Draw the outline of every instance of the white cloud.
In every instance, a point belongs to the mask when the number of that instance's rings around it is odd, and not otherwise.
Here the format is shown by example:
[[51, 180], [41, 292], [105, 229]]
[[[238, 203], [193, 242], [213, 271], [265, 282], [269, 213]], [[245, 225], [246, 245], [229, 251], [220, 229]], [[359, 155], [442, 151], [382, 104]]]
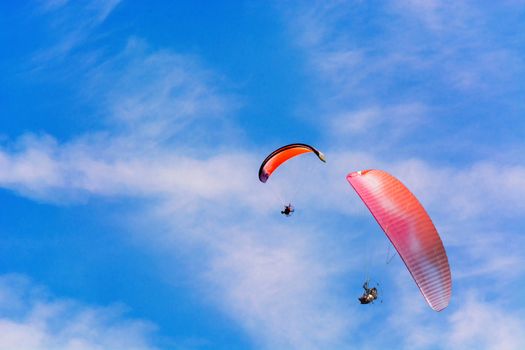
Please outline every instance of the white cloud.
[[423, 310], [413, 310], [405, 308], [403, 304], [397, 308], [399, 314], [391, 317], [390, 323], [400, 331], [404, 348], [433, 349], [496, 349], [515, 350], [522, 349], [525, 345], [525, 339], [522, 330], [525, 325], [520, 315], [520, 310], [514, 310], [509, 305], [509, 300], [504, 297], [496, 300], [483, 300], [475, 289], [456, 291], [455, 302], [457, 304], [452, 313], [443, 312], [436, 315], [425, 315]]
[[[273, 349], [297, 349], [344, 348], [344, 341], [351, 330], [356, 326], [351, 317], [351, 309], [346, 298], [338, 295], [332, 290], [339, 288], [337, 282], [346, 266], [339, 261], [341, 251], [326, 242], [322, 243], [322, 237], [314, 235], [305, 227], [296, 227], [297, 231], [292, 231], [284, 226], [275, 226], [266, 222], [263, 229], [248, 228], [241, 230], [228, 230], [220, 235], [225, 239], [217, 244], [210, 270], [207, 274], [217, 303], [241, 325], [248, 331], [261, 347]], [[331, 248], [332, 254], [323, 256], [323, 250]]]
[[[234, 133], [231, 120], [239, 104], [238, 99], [219, 90], [219, 86], [226, 85], [225, 80], [218, 75], [204, 68], [196, 57], [182, 55], [168, 51], [149, 52], [147, 45], [140, 39], [130, 38], [123, 52], [108, 60], [102, 65], [89, 71], [91, 78], [87, 95], [94, 99], [100, 99], [104, 108], [103, 112], [112, 123], [112, 127], [122, 128], [124, 133], [147, 138], [150, 142], [154, 140], [158, 143], [175, 136], [180, 140], [190, 126], [193, 141], [206, 138], [219, 131]], [[213, 122], [214, 128], [208, 127]]]
[[427, 109], [424, 105], [416, 103], [411, 103], [394, 106], [382, 107], [374, 106], [353, 111], [346, 111], [329, 119], [331, 120], [330, 131], [335, 137], [359, 137], [358, 142], [364, 142], [371, 144], [374, 140], [381, 139], [385, 143], [385, 138], [391, 141], [398, 140], [416, 130], [425, 120]]
[[420, 0], [405, 0], [397, 3], [393, 6], [398, 8], [401, 13], [405, 13], [408, 17], [418, 19], [426, 27], [435, 32], [452, 31], [464, 30], [472, 20], [478, 13], [474, 14], [472, 10], [476, 12], [476, 9], [469, 8], [465, 2], [446, 3], [433, 0], [428, 1]]
[[41, 6], [42, 6], [44, 10], [49, 11], [47, 10], [52, 10], [66, 5], [69, 1], [70, 0], [44, 0], [42, 1], [41, 2]]
[[[205, 69], [192, 57], [179, 55], [168, 51], [150, 53], [142, 41], [132, 38], [123, 52], [90, 69], [85, 99], [96, 101], [110, 131], [86, 133], [63, 143], [48, 135], [26, 134], [13, 143], [6, 142], [0, 149], [0, 185], [35, 198], [54, 201], [82, 199], [85, 195], [157, 197], [182, 197], [189, 193], [191, 198], [229, 198], [250, 193], [246, 186], [257, 177], [247, 173], [258, 165], [243, 149], [223, 153], [224, 142], [235, 148], [243, 137], [226, 116], [238, 107], [233, 98], [217, 91], [220, 78]], [[257, 201], [253, 194], [249, 198], [255, 206]]]
[[525, 206], [521, 200], [525, 194], [525, 167], [518, 165], [505, 165], [495, 162], [483, 161], [461, 168], [449, 166], [437, 167], [421, 160], [414, 159], [400, 162], [391, 166], [391, 172], [406, 182], [412, 190], [435, 210], [446, 213], [450, 215], [454, 214], [455, 219], [469, 219], [491, 215], [501, 218], [510, 217], [518, 217], [525, 210]]
[[[199, 252], [199, 265], [195, 278], [202, 281], [205, 295], [214, 294], [213, 302], [250, 334], [260, 346], [271, 348], [316, 348], [326, 346], [343, 347], [353, 334], [355, 323], [347, 318], [351, 312], [346, 300], [336, 292], [345, 273], [355, 273], [365, 252], [346, 247], [342, 244], [343, 236], [322, 237], [326, 232], [322, 216], [327, 213], [341, 215], [351, 223], [356, 215], [370, 216], [344, 179], [346, 173], [360, 168], [382, 168], [396, 175], [418, 196], [432, 215], [438, 217], [437, 224], [448, 225], [440, 231], [452, 260], [454, 280], [470, 283], [480, 278], [509, 282], [522, 275], [523, 251], [510, 249], [503, 243], [482, 239], [473, 228], [462, 229], [467, 222], [484, 217], [484, 226], [491, 227], [490, 215], [495, 211], [519, 217], [525, 208], [515, 201], [523, 196], [521, 184], [525, 170], [520, 168], [500, 168], [497, 164], [483, 163], [463, 169], [433, 166], [420, 160], [394, 161], [380, 160], [367, 153], [340, 153], [327, 151], [328, 162], [311, 172], [312, 182], [323, 186], [306, 186], [298, 198], [301, 202], [293, 228], [272, 222], [272, 211], [278, 216], [279, 202], [271, 198], [267, 186], [259, 184], [256, 175], [257, 163], [254, 154], [227, 152], [202, 160], [175, 154], [170, 149], [154, 148], [155, 152], [139, 153], [124, 140], [97, 139], [94, 143], [87, 138], [61, 145], [49, 137], [39, 138], [27, 137], [16, 146], [18, 154], [5, 149], [1, 154], [0, 178], [3, 185], [46, 200], [55, 198], [59, 192], [68, 193], [79, 191], [95, 196], [130, 196], [165, 199], [151, 208], [152, 213], [142, 212], [141, 216], [145, 221], [159, 220], [169, 228], [167, 235], [154, 240], [148, 235], [149, 244]], [[300, 214], [309, 210], [318, 211], [319, 228]], [[300, 177], [302, 169], [291, 166], [288, 175]], [[356, 235], [355, 229], [351, 224], [347, 231]], [[493, 234], [503, 238], [509, 233]]]
[[41, 15], [45, 16], [49, 24], [48, 28], [49, 41], [44, 48], [36, 52], [33, 56], [33, 62], [37, 67], [41, 68], [50, 64], [62, 63], [76, 49], [80, 47], [87, 42], [94, 33], [113, 11], [122, 0], [91, 0], [82, 3], [65, 0], [51, 0], [49, 1], [43, 1], [39, 9]]
[[[468, 295], [463, 302], [459, 309], [451, 315], [449, 319], [450, 325], [447, 336], [447, 346], [456, 349], [468, 349], [472, 348], [485, 349], [517, 350], [525, 347], [525, 336], [522, 330], [525, 329], [525, 323], [520, 315], [510, 310], [496, 306], [494, 302], [490, 304], [482, 301], [472, 295]], [[504, 294], [500, 294], [505, 298]]]
[[[485, 7], [463, 2], [446, 3], [437, 1], [406, 0], [375, 8], [372, 18], [365, 1], [336, 1], [295, 5], [292, 10], [286, 12], [292, 38], [304, 51], [306, 59], [319, 81], [327, 84], [318, 103], [332, 105], [356, 107], [386, 98], [390, 100], [397, 97], [397, 102], [426, 97], [437, 89], [470, 95], [507, 98], [508, 93], [519, 88], [515, 81], [516, 74], [524, 74], [524, 62], [512, 36], [506, 37], [501, 42], [498, 28], [488, 26], [497, 10], [512, 11], [512, 7], [501, 4]], [[361, 35], [367, 29], [366, 35]]]
[[124, 349], [147, 350], [158, 349], [152, 342], [155, 328], [151, 323], [141, 320], [126, 317], [122, 306], [96, 307], [82, 304], [73, 300], [61, 300], [49, 296], [45, 289], [32, 283], [25, 277], [18, 275], [2, 275], [0, 279], [0, 336], [0, 349], [10, 350], [14, 349], [27, 350], [101, 350], [105, 349], [109, 350]]
[[[363, 320], [341, 289], [344, 273], [355, 273], [366, 253], [357, 246], [346, 248], [342, 241], [359, 233], [353, 218], [369, 215], [344, 179], [347, 172], [364, 168], [382, 168], [399, 177], [446, 226], [489, 217], [495, 212], [517, 218], [525, 209], [522, 205], [524, 170], [521, 166], [504, 166], [492, 161], [479, 162], [460, 168], [447, 165], [437, 166], [421, 160], [393, 159], [366, 151], [340, 152], [327, 148], [328, 163], [307, 173], [318, 186], [307, 186], [296, 198], [302, 202], [293, 221], [277, 224], [271, 221], [282, 203], [272, 197], [268, 187], [257, 182], [256, 171], [264, 155], [237, 149], [234, 139], [240, 132], [223, 122], [237, 104], [215, 89], [216, 78], [193, 59], [170, 52], [147, 53], [140, 41], [131, 38], [125, 52], [92, 70], [92, 99], [103, 101], [108, 131], [88, 134], [63, 142], [48, 136], [29, 135], [0, 150], [0, 186], [43, 200], [64, 201], [86, 196], [128, 196], [159, 199], [140, 217], [150, 223], [153, 215], [169, 228], [163, 237], [152, 238], [148, 227], [148, 240], [166, 250], [182, 249], [199, 252], [198, 258], [188, 258], [188, 264], [200, 264], [195, 279], [202, 279], [204, 295], [214, 294], [213, 302], [252, 336], [260, 346], [271, 348], [341, 348], [360, 335], [354, 320]], [[338, 32], [324, 16], [340, 19], [348, 14], [337, 5], [320, 4], [303, 17], [302, 45], [313, 50], [312, 62], [339, 93], [325, 107], [348, 125], [348, 130], [330, 130], [334, 133], [358, 135], [370, 127], [392, 129], [404, 137], [429, 109], [421, 103], [394, 102], [378, 105], [369, 101], [371, 80], [393, 74], [409, 66], [417, 70], [433, 69], [434, 61], [426, 62], [419, 53], [394, 51], [386, 57], [348, 44], [347, 37], [330, 38]], [[491, 277], [523, 261], [521, 251], [511, 251], [504, 261], [497, 258], [505, 248], [491, 243], [468, 245], [467, 241], [476, 238], [476, 231], [463, 232], [457, 227], [443, 234], [446, 245], [451, 244], [451, 258], [460, 263], [458, 278], [469, 283], [469, 277]], [[26, 338], [36, 347], [56, 340], [58, 350], [72, 345], [70, 338], [79, 339], [79, 347], [89, 344], [81, 335], [87, 329], [93, 329], [105, 341], [123, 328], [118, 325], [100, 332], [99, 312], [93, 314], [82, 308], [71, 317], [81, 327], [50, 331], [46, 322], [57, 320], [65, 311], [48, 306], [41, 312], [35, 308], [26, 313], [43, 322], [5, 323], [14, 336], [31, 330], [36, 339]], [[467, 330], [461, 317], [452, 321], [464, 331], [451, 336], [450, 345], [468, 344], [478, 328]], [[411, 339], [420, 346], [429, 346], [436, 339], [423, 337], [431, 326], [422, 330], [413, 324]], [[340, 102], [350, 96], [368, 96], [356, 108]], [[344, 217], [344, 224], [331, 231], [331, 215]], [[302, 178], [304, 169], [292, 166], [289, 173], [292, 179]], [[100, 8], [90, 23], [99, 24], [108, 14]], [[313, 219], [299, 216], [313, 207], [317, 214]], [[430, 310], [415, 305], [417, 319]], [[82, 42], [83, 37], [76, 37], [63, 53]], [[223, 141], [225, 145], [218, 149], [215, 140]], [[459, 79], [464, 83], [470, 81], [468, 75]], [[308, 26], [311, 17], [318, 26]], [[11, 345], [24, 340], [14, 337]], [[394, 327], [389, 327], [382, 334], [386, 336]], [[478, 263], [474, 270], [471, 259]]]
[[0, 184], [31, 197], [54, 201], [59, 200], [69, 201], [89, 195], [104, 196], [128, 196], [165, 198], [169, 196], [187, 196], [205, 199], [241, 197], [245, 195], [255, 206], [257, 201], [249, 187], [249, 183], [256, 183], [256, 172], [249, 172], [257, 166], [248, 155], [241, 152], [210, 154], [207, 158], [198, 159], [167, 149], [142, 150], [139, 145], [131, 144], [128, 148], [119, 146], [134, 141], [129, 139], [113, 138], [103, 138], [85, 139], [61, 145], [49, 136], [40, 137], [28, 136], [20, 141], [16, 153], [0, 149]]

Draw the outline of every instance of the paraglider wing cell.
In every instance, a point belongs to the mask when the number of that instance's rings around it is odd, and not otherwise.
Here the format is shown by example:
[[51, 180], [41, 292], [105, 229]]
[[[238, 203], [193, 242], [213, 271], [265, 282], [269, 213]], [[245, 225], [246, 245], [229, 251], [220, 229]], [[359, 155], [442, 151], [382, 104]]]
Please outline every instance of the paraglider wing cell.
[[346, 178], [368, 208], [398, 252], [429, 305], [436, 311], [440, 311], [447, 307], [450, 301], [452, 284], [449, 263], [443, 244], [433, 223], [423, 207], [417, 199], [401, 182], [391, 175], [381, 170], [365, 170], [351, 173]]

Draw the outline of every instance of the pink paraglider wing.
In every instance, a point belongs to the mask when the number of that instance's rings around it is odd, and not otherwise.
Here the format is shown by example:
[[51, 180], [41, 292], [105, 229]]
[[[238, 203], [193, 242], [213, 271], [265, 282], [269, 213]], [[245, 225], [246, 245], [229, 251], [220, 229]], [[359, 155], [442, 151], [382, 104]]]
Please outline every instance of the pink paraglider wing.
[[423, 207], [417, 199], [401, 182], [391, 175], [381, 170], [364, 170], [348, 174], [347, 179], [368, 208], [398, 252], [429, 305], [436, 311], [440, 311], [447, 307], [450, 301], [452, 284], [448, 259], [443, 244], [433, 223]]

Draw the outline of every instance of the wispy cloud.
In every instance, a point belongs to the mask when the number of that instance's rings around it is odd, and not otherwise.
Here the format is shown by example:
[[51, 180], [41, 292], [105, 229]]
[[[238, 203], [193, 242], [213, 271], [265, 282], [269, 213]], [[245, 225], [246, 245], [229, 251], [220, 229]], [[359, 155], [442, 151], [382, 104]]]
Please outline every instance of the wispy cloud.
[[64, 0], [50, 0], [46, 1], [42, 1], [39, 8], [38, 15], [47, 17], [48, 28], [50, 36], [49, 41], [44, 48], [34, 54], [33, 60], [37, 67], [47, 66], [51, 63], [56, 64], [63, 61], [70, 54], [76, 49], [85, 44], [121, 1], [122, 0], [111, 0], [107, 1], [93, 0], [81, 3]]
[[83, 304], [73, 300], [53, 298], [43, 287], [34, 284], [24, 276], [16, 275], [2, 275], [0, 279], [0, 331], [2, 335], [0, 342], [0, 349], [28, 349], [35, 350], [54, 349], [58, 350], [103, 349], [111, 350], [118, 349], [125, 349], [148, 350], [159, 349], [152, 343], [155, 330], [154, 325], [146, 321], [126, 317], [123, 306], [97, 307]]
[[[194, 277], [201, 284], [196, 288], [253, 338], [257, 346], [271, 348], [342, 348], [361, 339], [357, 322], [371, 318], [348, 302], [347, 276], [357, 274], [367, 253], [353, 239], [361, 234], [360, 218], [371, 218], [343, 178], [347, 171], [378, 167], [393, 173], [409, 186], [436, 219], [454, 265], [453, 277], [472, 288], [474, 277], [489, 280], [511, 268], [514, 279], [522, 276], [523, 251], [506, 249], [505, 244], [475, 237], [481, 226], [491, 227], [494, 236], [509, 237], [513, 231], [500, 232], [491, 214], [517, 221], [525, 210], [522, 203], [525, 171], [521, 165], [501, 164], [491, 159], [467, 162], [462, 165], [398, 156], [393, 152], [384, 152], [385, 147], [407, 141], [424, 124], [437, 116], [426, 93], [413, 98], [412, 91], [457, 79], [454, 88], [467, 90], [478, 85], [485, 68], [461, 76], [440, 66], [442, 57], [452, 62], [461, 49], [444, 50], [445, 45], [415, 48], [421, 37], [403, 37], [401, 30], [368, 38], [379, 45], [378, 51], [366, 42], [356, 42], [336, 29], [339, 22], [347, 19], [358, 20], [352, 11], [360, 2], [319, 3], [294, 14], [293, 24], [300, 26], [298, 43], [312, 54], [308, 57], [323, 86], [329, 87], [319, 103], [328, 119], [327, 137], [339, 136], [327, 148], [328, 163], [307, 173], [318, 186], [307, 186], [295, 197], [303, 203], [292, 223], [276, 222], [280, 203], [266, 186], [257, 182], [256, 171], [264, 155], [253, 151], [253, 145], [238, 147], [244, 137], [234, 123], [239, 101], [228, 94], [218, 75], [206, 69], [199, 59], [164, 50], [151, 52], [145, 43], [132, 37], [123, 51], [89, 68], [91, 79], [85, 81], [83, 97], [94, 102], [106, 128], [61, 140], [48, 135], [27, 134], [0, 147], [0, 186], [39, 200], [61, 202], [101, 196], [155, 199], [140, 215], [141, 225], [148, 225], [147, 243], [165, 251], [185, 250], [199, 256], [187, 258], [189, 264], [199, 265]], [[422, 334], [451, 326], [447, 344], [465, 348], [485, 324], [468, 329], [469, 315], [502, 314], [505, 306], [489, 306], [479, 300], [451, 310], [455, 316], [446, 321], [429, 316], [428, 325], [418, 327], [416, 321], [426, 317], [419, 295], [410, 294], [401, 306], [409, 311], [394, 314], [409, 320], [407, 332], [390, 336], [400, 323], [389, 322], [382, 333], [386, 341], [407, 339], [423, 348], [430, 347], [435, 339]], [[93, 9], [81, 24], [49, 51], [51, 57], [69, 54], [87, 38], [78, 28], [89, 31], [102, 23], [118, 2], [92, 3]], [[48, 347], [52, 338], [60, 342], [75, 331], [65, 326], [63, 331], [27, 327], [28, 322], [21, 322], [21, 328], [42, 336], [29, 345]], [[438, 3], [413, 2], [412, 6], [425, 6], [427, 27], [441, 36], [444, 29]], [[70, 314], [72, 320], [86, 320], [82, 326], [98, 331], [101, 324], [85, 316], [87, 306]], [[521, 64], [512, 53], [491, 51], [484, 63], [491, 63], [491, 54], [514, 66]], [[50, 2], [48, 11], [70, 11], [71, 2]], [[408, 89], [391, 99], [385, 93], [400, 83]], [[383, 153], [356, 140], [376, 140], [383, 145]], [[290, 166], [292, 180], [304, 177], [304, 169]], [[49, 311], [46, 320], [61, 320], [62, 311]], [[401, 21], [378, 26], [379, 33], [386, 33]], [[356, 146], [342, 151], [343, 139], [351, 139]], [[153, 223], [162, 227], [163, 233], [152, 237]], [[512, 316], [511, 329], [521, 326], [518, 316]], [[312, 218], [300, 217], [302, 211], [316, 210]], [[9, 318], [6, 324], [17, 331], [18, 324]], [[481, 223], [474, 229], [467, 224], [478, 219]], [[409, 79], [415, 71], [418, 78], [412, 86]], [[109, 333], [100, 332], [100, 338], [109, 341]], [[411, 279], [404, 270], [404, 287]], [[444, 77], [428, 76], [435, 70]], [[13, 293], [3, 292], [21, 303]], [[508, 347], [522, 345], [521, 339]], [[486, 286], [478, 293], [489, 294]], [[459, 291], [457, 298], [469, 297]], [[402, 299], [403, 287], [397, 287]], [[389, 8], [385, 12], [401, 10]]]
[[525, 347], [525, 337], [522, 330], [525, 326], [522, 317], [514, 312], [482, 301], [474, 295], [467, 295], [462, 306], [454, 314], [450, 316], [450, 326], [448, 332], [447, 346], [454, 348], [469, 348], [502, 349], [506, 350], [519, 349]]
[[[522, 131], [523, 123], [519, 116], [524, 105], [515, 105], [516, 98], [522, 95], [525, 66], [521, 52], [524, 43], [517, 35], [524, 24], [518, 19], [519, 8], [517, 4], [504, 4], [479, 6], [466, 2], [448, 4], [432, 1], [405, 1], [378, 7], [371, 11], [369, 3], [357, 1], [331, 1], [305, 5], [294, 3], [293, 9], [285, 11], [291, 38], [302, 51], [317, 90], [318, 101], [304, 109], [311, 112], [311, 118], [315, 120], [322, 114], [323, 120], [340, 121], [337, 129], [359, 128], [369, 130], [375, 148], [383, 152], [394, 145], [399, 154], [409, 149], [411, 154], [431, 153], [435, 158], [440, 156], [434, 152], [439, 148], [442, 157], [493, 153], [497, 143], [501, 146], [524, 148], [513, 142], [520, 136], [504, 126], [514, 125]], [[392, 109], [404, 105], [418, 105], [425, 109], [425, 122], [416, 124], [410, 138], [395, 142], [397, 131], [390, 137], [389, 132], [403, 129], [421, 113], [415, 112], [391, 117], [391, 124], [377, 123], [376, 111]], [[482, 131], [492, 129], [497, 137], [505, 132], [506, 138], [496, 137], [481, 145], [479, 139], [484, 137]], [[502, 15], [509, 19], [508, 31], [494, 25]], [[347, 138], [346, 147], [355, 147], [354, 138]], [[326, 136], [331, 139], [334, 133]]]
[[[508, 37], [508, 46], [497, 41], [498, 33], [486, 24], [491, 18], [491, 9], [474, 6], [464, 2], [449, 4], [433, 1], [410, 1], [396, 3], [379, 9], [374, 14], [376, 18], [360, 18], [366, 9], [366, 4], [356, 1], [342, 1], [326, 2], [306, 7], [298, 6], [291, 23], [299, 45], [308, 50], [312, 66], [319, 69], [322, 79], [330, 81], [342, 97], [358, 97], [383, 94], [385, 88], [392, 88], [389, 82], [407, 82], [425, 89], [429, 88], [428, 84], [445, 83], [460, 89], [489, 93], [488, 86], [496, 84], [507, 89], [511, 87], [502, 85], [511, 83], [512, 88], [516, 88], [513, 77], [516, 72], [523, 74], [523, 61], [516, 51], [518, 47], [513, 37]], [[363, 29], [358, 26], [365, 21], [370, 21], [369, 25], [377, 30], [366, 37], [349, 35], [338, 28], [345, 27], [356, 33]], [[512, 6], [501, 6], [505, 11], [514, 11]]]
[[[353, 110], [345, 110], [332, 116], [328, 116], [330, 121], [327, 132], [331, 134], [332, 142], [337, 143], [341, 143], [350, 138], [362, 149], [366, 148], [367, 152], [371, 152], [378, 147], [382, 149], [401, 143], [423, 127], [428, 122], [428, 107], [418, 103], [407, 103], [403, 104], [383, 107], [378, 105], [374, 105], [370, 107]], [[367, 145], [363, 148], [361, 145]]]
[[[276, 227], [266, 221], [266, 229], [260, 230], [247, 228], [240, 231], [229, 229], [225, 239], [217, 245], [217, 252], [212, 259], [208, 279], [216, 291], [214, 297], [224, 310], [238, 321], [263, 348], [273, 348], [316, 349], [323, 347], [342, 348], [348, 334], [357, 324], [349, 317], [352, 309], [345, 297], [332, 291], [337, 288], [337, 281], [347, 267], [339, 260], [342, 252], [331, 242], [323, 242], [320, 236], [308, 231], [307, 226], [297, 227], [297, 231], [292, 231], [284, 226]], [[333, 253], [329, 256], [323, 256], [324, 249], [329, 249]], [[261, 235], [261, 231], [265, 231], [266, 235]]]
[[490, 300], [485, 300], [473, 289], [459, 291], [456, 299], [460, 304], [454, 312], [446, 317], [446, 322], [426, 316], [418, 311], [400, 308], [400, 312], [407, 313], [401, 317], [392, 317], [391, 322], [401, 329], [404, 336], [403, 342], [407, 348], [414, 347], [425, 349], [445, 349], [449, 348], [460, 349], [468, 349], [472, 348], [517, 350], [522, 348], [525, 344], [525, 339], [520, 331], [524, 325], [518, 310], [513, 310], [505, 300], [498, 301]]
[[[40, 137], [28, 136], [18, 142], [19, 152], [0, 151], [0, 163], [2, 167], [0, 174], [0, 183], [3, 187], [10, 188], [30, 197], [53, 201], [82, 199], [86, 196], [132, 196], [143, 197], [148, 196], [159, 197], [188, 195], [192, 198], [203, 198], [211, 199], [223, 196], [241, 196], [248, 193], [249, 169], [255, 167], [253, 160], [244, 153], [217, 154], [201, 159], [192, 158], [176, 151], [157, 149], [141, 150], [139, 146], [128, 139], [110, 138], [89, 138], [64, 144], [60, 144], [49, 136]], [[232, 174], [231, 168], [238, 169]]]
[[[155, 216], [170, 227], [168, 237], [158, 237], [159, 244], [198, 250], [201, 267], [196, 276], [206, 285], [204, 294], [213, 294], [212, 301], [234, 319], [263, 347], [315, 348], [326, 345], [341, 346], [352, 335], [355, 324], [346, 318], [352, 312], [344, 299], [335, 292], [346, 269], [358, 269], [366, 252], [343, 247], [341, 234], [334, 240], [314, 234], [310, 223], [299, 221], [293, 230], [273, 224], [267, 214], [270, 204], [262, 212], [259, 205], [264, 205], [266, 191], [254, 192], [253, 187], [259, 185], [251, 171], [256, 168], [253, 154], [245, 154], [238, 158], [225, 154], [203, 161], [170, 157], [170, 152], [159, 154], [154, 162], [148, 156], [141, 158], [130, 152], [119, 153], [115, 145], [96, 147], [92, 144], [52, 146], [48, 156], [34, 155], [37, 150], [42, 152], [51, 147], [36, 141], [26, 153], [29, 157], [24, 166], [9, 164], [3, 169], [22, 169], [12, 177], [23, 184], [33, 184], [45, 200], [56, 196], [57, 188], [66, 192], [81, 190], [96, 196], [120, 196], [157, 197], [166, 199], [164, 217]], [[411, 188], [433, 214], [440, 218], [436, 223], [447, 225], [441, 232], [450, 250], [455, 281], [483, 278], [500, 281], [521, 276], [522, 251], [510, 251], [504, 242], [483, 240], [473, 228], [463, 231], [464, 223], [490, 214], [494, 209], [492, 200], [507, 200], [497, 211], [514, 210], [514, 216], [525, 210], [514, 205], [512, 199], [522, 187], [509, 187], [508, 192], [497, 191], [493, 186], [493, 180], [502, 170], [483, 164], [473, 169], [435, 168], [424, 162], [412, 160], [399, 163], [380, 161], [369, 155], [339, 155], [332, 153], [331, 158], [334, 168], [328, 168], [329, 176], [334, 178], [332, 192], [306, 188], [306, 198], [318, 198], [316, 206], [325, 212], [334, 208], [349, 220], [349, 215], [369, 216], [348, 186], [348, 192], [341, 191], [344, 179], [337, 180], [350, 164], [375, 164], [396, 174]], [[193, 213], [206, 212], [206, 224], [195, 216], [186, 217], [190, 201]], [[258, 209], [239, 219], [239, 210], [246, 211], [248, 205]], [[43, 166], [40, 159], [54, 158], [51, 166]], [[503, 171], [519, 178], [522, 172]], [[476, 178], [476, 186], [468, 187], [472, 177]], [[146, 213], [141, 213], [144, 221], [153, 219]], [[162, 207], [153, 207], [151, 215], [155, 214]], [[455, 249], [462, 249], [461, 256], [456, 256]], [[409, 283], [410, 277], [405, 273], [404, 283]], [[151, 245], [158, 243], [147, 235]], [[332, 252], [323, 259], [325, 250]], [[62, 169], [52, 175], [51, 169]], [[347, 261], [345, 256], [353, 257], [354, 261]], [[233, 175], [229, 167], [236, 167]], [[245, 181], [253, 176], [254, 182]], [[304, 210], [311, 206], [305, 202]], [[337, 254], [337, 241], [341, 250]], [[452, 201], [457, 195], [463, 198]], [[479, 195], [484, 202], [477, 201]], [[445, 201], [451, 205], [443, 207]], [[106, 148], [110, 155], [103, 153]]]
[[[195, 56], [182, 55], [166, 50], [151, 52], [144, 41], [137, 38], [130, 38], [122, 52], [106, 60], [104, 64], [93, 68], [89, 73], [91, 77], [88, 83], [90, 89], [86, 94], [87, 98], [101, 99], [104, 114], [111, 123], [110, 127], [121, 128], [124, 134], [138, 136], [159, 142], [175, 137], [180, 140], [186, 135], [185, 131], [191, 126], [194, 142], [208, 140], [219, 132], [234, 132], [233, 122], [235, 113], [240, 105], [239, 98], [227, 93], [227, 82], [220, 75], [205, 68]], [[212, 123], [214, 127], [208, 127]]]

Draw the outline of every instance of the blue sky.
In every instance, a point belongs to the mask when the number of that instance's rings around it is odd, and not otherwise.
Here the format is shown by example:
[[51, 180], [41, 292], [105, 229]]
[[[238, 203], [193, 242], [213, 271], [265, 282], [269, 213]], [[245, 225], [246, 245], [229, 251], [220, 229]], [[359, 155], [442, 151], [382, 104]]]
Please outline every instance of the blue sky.
[[[4, 1], [0, 5], [0, 275], [0, 349], [489, 349], [525, 349], [525, 303], [518, 297], [525, 288], [525, 239], [523, 235], [525, 199], [525, 2], [518, 0], [445, 3], [437, 1], [403, 0], [386, 4], [378, 1], [227, 1], [87, 1], [44, 0], [36, 1]], [[453, 277], [453, 294], [449, 308], [440, 313], [431, 311], [398, 257], [386, 264], [387, 240], [345, 179], [347, 172], [369, 168], [384, 169], [399, 178], [415, 193], [430, 214], [447, 249]], [[271, 150], [291, 142], [311, 143], [327, 155], [326, 165], [306, 156], [294, 160], [263, 185], [257, 179], [258, 165]], [[382, 303], [364, 307], [357, 302], [367, 270], [381, 285]], [[278, 213], [286, 200], [292, 200], [298, 212], [286, 219]]]

